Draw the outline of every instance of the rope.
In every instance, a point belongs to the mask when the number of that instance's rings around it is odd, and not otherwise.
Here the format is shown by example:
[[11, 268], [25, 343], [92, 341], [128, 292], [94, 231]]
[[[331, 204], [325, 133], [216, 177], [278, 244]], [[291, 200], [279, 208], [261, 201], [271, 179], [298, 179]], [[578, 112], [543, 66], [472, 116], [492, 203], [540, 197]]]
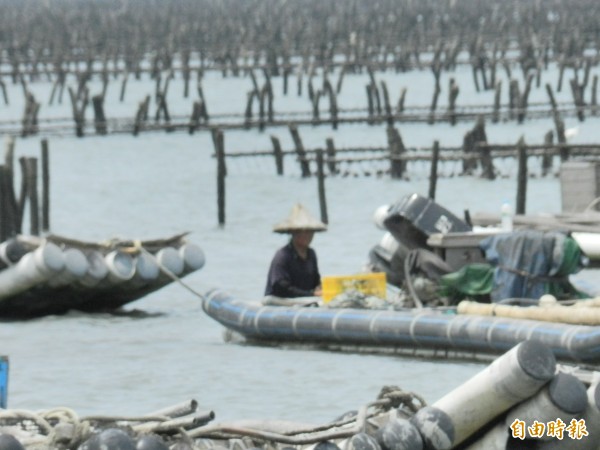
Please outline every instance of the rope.
[[[23, 423], [28, 421], [32, 422], [35, 427], [41, 432], [46, 435], [50, 435], [52, 433], [53, 429], [52, 425], [44, 418], [37, 414], [33, 413], [29, 411], [21, 410], [0, 410], [0, 421], [12, 420]], [[23, 425], [23, 429], [27, 429], [27, 427]]]
[[420, 409], [426, 405], [425, 400], [420, 396], [412, 392], [407, 392], [396, 386], [391, 386], [387, 385], [383, 386], [377, 398], [388, 400], [387, 404], [380, 406], [385, 411], [395, 407], [397, 409], [403, 406], [408, 408], [413, 415]]
[[600, 197], [596, 197], [590, 204], [588, 204], [584, 210], [584, 212], [594, 211], [593, 207], [594, 208], [599, 202], [600, 204]]
[[125, 425], [137, 436], [144, 434], [153, 433], [163, 437], [178, 433], [185, 442], [193, 443], [187, 432], [193, 429], [201, 427], [214, 418], [214, 413], [210, 411], [199, 414], [187, 414], [183, 417], [174, 418], [164, 415], [151, 415], [138, 417], [100, 416], [79, 417], [77, 413], [71, 409], [64, 407], [60, 407], [52, 409], [34, 412], [30, 411], [13, 409], [7, 410], [0, 410], [0, 428], [12, 435], [27, 448], [50, 448], [65, 449], [76, 448], [93, 434], [110, 427], [119, 427]]
[[413, 255], [415, 254], [412, 250], [405, 259], [404, 264], [404, 272], [406, 284], [408, 288], [411, 297], [414, 303], [416, 308], [421, 309], [423, 308], [423, 303], [419, 297], [416, 291], [412, 282], [411, 273], [411, 268], [413, 264], [414, 257]]

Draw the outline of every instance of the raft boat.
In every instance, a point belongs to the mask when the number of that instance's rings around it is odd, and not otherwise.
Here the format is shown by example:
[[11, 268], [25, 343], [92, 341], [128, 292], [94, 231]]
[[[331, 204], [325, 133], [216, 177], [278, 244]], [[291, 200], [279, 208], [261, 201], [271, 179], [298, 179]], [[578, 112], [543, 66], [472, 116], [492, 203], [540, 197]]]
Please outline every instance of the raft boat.
[[20, 235], [0, 243], [0, 319], [19, 319], [61, 314], [73, 310], [87, 312], [113, 312], [121, 307], [165, 286], [176, 280], [202, 268], [206, 259], [200, 247], [187, 241], [185, 233], [164, 239], [141, 241], [115, 239], [100, 243], [85, 242], [54, 235], [44, 237]]
[[502, 355], [462, 384], [428, 406], [420, 395], [393, 385], [383, 386], [376, 399], [329, 422], [319, 424], [267, 419], [247, 419], [230, 422], [212, 422], [216, 414], [212, 411], [195, 411], [199, 402], [192, 400], [147, 415], [129, 418], [120, 416], [95, 416], [79, 417], [73, 409], [61, 408], [34, 412], [16, 409], [0, 410], [0, 448], [14, 450], [29, 448], [59, 448], [67, 450], [135, 449], [160, 450], [193, 448], [215, 450], [219, 449], [364, 450], [422, 450], [535, 448], [570, 449], [597, 449], [600, 435], [600, 386], [594, 373], [558, 364], [550, 350], [535, 341], [525, 341]]
[[[242, 337], [245, 342], [259, 344], [313, 346], [321, 349], [468, 359], [489, 359], [528, 339], [548, 346], [559, 360], [592, 364], [600, 363], [600, 309], [597, 301], [584, 298], [569, 282], [568, 275], [580, 269], [586, 258], [574, 240], [563, 233], [528, 230], [501, 233], [497, 230], [478, 234], [478, 245], [446, 247], [444, 252], [437, 252], [431, 243], [438, 236], [473, 236], [471, 226], [436, 204], [415, 194], [388, 208], [383, 222], [387, 230], [387, 246], [380, 244], [370, 252], [371, 270], [387, 274], [388, 285], [396, 288], [401, 302], [369, 305], [365, 301], [358, 307], [351, 301], [325, 303], [319, 299], [308, 300], [315, 308], [289, 301], [286, 307], [236, 299], [223, 290], [208, 292], [203, 303], [204, 312], [227, 328], [226, 338]], [[485, 264], [486, 256], [496, 264]], [[433, 295], [426, 291], [433, 286]]]
[[[348, 308], [334, 309], [324, 307], [284, 306], [266, 306], [256, 302], [238, 300], [222, 290], [215, 290], [208, 293], [203, 302], [203, 310], [227, 329], [227, 338], [242, 337], [248, 344], [306, 346], [328, 350], [367, 353], [383, 353], [415, 356], [481, 360], [488, 360], [527, 339], [537, 341], [549, 347], [558, 360], [584, 363], [594, 365], [600, 362], [600, 326], [581, 325], [496, 316], [492, 304], [488, 315], [467, 313], [467, 304], [462, 304], [457, 307], [439, 307], [399, 310], [381, 310]], [[556, 308], [569, 309], [569, 305]], [[590, 312], [588, 307], [582, 313]]]

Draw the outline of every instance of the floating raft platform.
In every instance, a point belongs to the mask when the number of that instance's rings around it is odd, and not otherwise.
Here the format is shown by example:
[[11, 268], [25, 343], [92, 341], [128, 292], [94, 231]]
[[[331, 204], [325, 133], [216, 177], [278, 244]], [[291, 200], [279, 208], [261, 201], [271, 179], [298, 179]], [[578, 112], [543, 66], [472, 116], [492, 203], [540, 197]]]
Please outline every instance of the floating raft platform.
[[596, 449], [600, 438], [600, 387], [596, 373], [558, 364], [550, 349], [537, 341], [524, 341], [505, 352], [469, 379], [430, 405], [420, 396], [394, 385], [382, 387], [376, 399], [323, 424], [264, 419], [251, 419], [213, 423], [216, 414], [211, 410], [197, 411], [198, 401], [192, 400], [140, 417], [78, 416], [72, 409], [56, 408], [48, 411], [0, 410], [0, 448], [13, 450], [38, 449], [93, 450], [169, 450], [225, 450], [267, 449], [272, 450], [393, 450], [506, 449], [511, 448]]
[[113, 240], [102, 243], [89, 243], [54, 235], [44, 237], [20, 235], [0, 243], [0, 318], [13, 319], [30, 318], [54, 314], [63, 314], [71, 310], [87, 312], [104, 312], [113, 311], [203, 267], [205, 258], [202, 248], [185, 240], [185, 233], [165, 239], [144, 241], [122, 240]]

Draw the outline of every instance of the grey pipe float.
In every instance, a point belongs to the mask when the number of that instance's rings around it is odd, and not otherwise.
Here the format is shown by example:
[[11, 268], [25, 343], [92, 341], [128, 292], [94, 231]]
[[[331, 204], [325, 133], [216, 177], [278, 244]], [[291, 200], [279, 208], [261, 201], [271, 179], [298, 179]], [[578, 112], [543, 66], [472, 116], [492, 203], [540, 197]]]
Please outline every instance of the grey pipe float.
[[229, 329], [240, 333], [249, 339], [295, 342], [310, 342], [407, 348], [411, 349], [420, 348], [443, 350], [453, 350], [483, 354], [501, 354], [524, 340], [537, 341], [550, 348], [556, 357], [564, 360], [587, 361], [600, 361], [600, 326], [584, 326], [484, 316], [466, 316], [454, 314], [451, 310], [405, 310], [401, 311], [283, 307], [265, 306], [255, 303], [236, 300], [221, 290], [208, 291], [202, 306], [206, 313]]
[[585, 450], [594, 448], [599, 449], [600, 447], [600, 382], [593, 383], [587, 391], [588, 405], [584, 413], [583, 418], [587, 426], [587, 430], [589, 433], [589, 438], [584, 441], [579, 441], [578, 444], [585, 442], [587, 445], [574, 446], [573, 448], [577, 450]]
[[[515, 420], [525, 421], [527, 438], [534, 438], [529, 431], [529, 426], [535, 421], [545, 423], [561, 419], [567, 426], [574, 417], [578, 417], [585, 409], [588, 403], [586, 389], [582, 381], [570, 374], [558, 373], [548, 385], [534, 396], [525, 401], [508, 412], [505, 419], [505, 425], [510, 427]], [[536, 440], [549, 440], [553, 437], [546, 434], [540, 437], [535, 437]]]
[[135, 289], [139, 289], [149, 285], [155, 283], [160, 274], [160, 269], [155, 258], [151, 253], [141, 252], [133, 258], [134, 270], [134, 274], [132, 278], [123, 283], [123, 287], [130, 290]]
[[159, 436], [155, 435], [141, 435], [137, 440], [135, 446], [136, 450], [169, 450], [169, 447], [165, 443]]
[[500, 414], [508, 410], [515, 405], [532, 396], [553, 378], [556, 366], [555, 358], [550, 349], [537, 341], [524, 341], [498, 358], [483, 370], [449, 393], [434, 403], [432, 408], [442, 412], [450, 419], [453, 431], [452, 445], [458, 445], [491, 421]]
[[18, 263], [0, 272], [0, 300], [30, 289], [32, 287], [45, 282], [58, 273], [64, 268], [65, 263], [63, 253], [55, 244], [48, 242], [44, 242], [36, 249], [24, 255]]
[[160, 280], [171, 280], [171, 275], [180, 276], [184, 270], [184, 262], [178, 251], [172, 247], [164, 247], [157, 252], [155, 256], [159, 267], [163, 273], [159, 277]]
[[21, 444], [17, 438], [10, 434], [6, 433], [0, 433], [0, 450], [25, 450], [25, 447]]
[[205, 255], [202, 249], [198, 246], [194, 244], [190, 243], [185, 243], [177, 250], [184, 263], [184, 268], [185, 272], [189, 272], [201, 269], [205, 264]]
[[426, 406], [418, 411], [414, 416], [410, 418], [410, 422], [417, 428], [424, 444], [424, 448], [428, 450], [450, 450], [456, 440], [455, 428], [452, 422], [452, 418], [442, 410], [430, 406]]
[[[381, 450], [379, 443], [373, 437], [368, 434], [364, 432], [360, 432], [350, 438], [345, 446], [340, 445], [339, 447], [345, 450]], [[418, 448], [413, 447], [414, 450], [418, 450]]]
[[379, 428], [375, 434], [375, 438], [377, 442], [383, 450], [419, 450], [423, 448], [423, 440], [416, 426], [407, 419], [396, 417], [391, 417], [383, 426]]
[[0, 270], [13, 265], [19, 261], [27, 252], [24, 245], [16, 238], [10, 238], [0, 244]]
[[134, 278], [145, 282], [149, 281], [154, 280], [159, 276], [160, 270], [158, 265], [156, 261], [152, 256], [145, 253], [140, 253], [134, 258], [135, 264], [135, 273]]
[[535, 448], [539, 450], [557, 450], [561, 449], [578, 450], [596, 450], [600, 448], [600, 383], [593, 383], [586, 391], [588, 403], [585, 410], [581, 417], [585, 423], [588, 434], [580, 439], [573, 439], [566, 436], [561, 440], [555, 439], [543, 442]]
[[508, 440], [510, 436], [509, 429], [505, 424], [503, 419], [499, 422], [496, 425], [475, 442], [474, 442], [467, 446], [464, 450], [506, 450]]
[[87, 251], [85, 255], [88, 263], [88, 269], [85, 275], [78, 280], [78, 283], [85, 287], [93, 287], [99, 284], [103, 279], [107, 277], [109, 270], [103, 254], [99, 251], [91, 250], [92, 251]]
[[49, 280], [47, 284], [52, 287], [57, 287], [67, 285], [83, 277], [87, 273], [89, 265], [85, 256], [79, 249], [73, 248], [68, 248], [62, 251], [65, 263], [63, 270], [59, 273], [55, 275]]
[[108, 277], [107, 275], [108, 284], [113, 285], [120, 284], [132, 278], [135, 273], [135, 265], [132, 257], [128, 254], [121, 251], [116, 250], [105, 255], [105, 260], [108, 270]]
[[100, 431], [93, 435], [81, 444], [80, 450], [101, 450], [108, 449], [131, 450], [135, 450], [136, 446], [132, 438], [121, 429], [111, 428]]

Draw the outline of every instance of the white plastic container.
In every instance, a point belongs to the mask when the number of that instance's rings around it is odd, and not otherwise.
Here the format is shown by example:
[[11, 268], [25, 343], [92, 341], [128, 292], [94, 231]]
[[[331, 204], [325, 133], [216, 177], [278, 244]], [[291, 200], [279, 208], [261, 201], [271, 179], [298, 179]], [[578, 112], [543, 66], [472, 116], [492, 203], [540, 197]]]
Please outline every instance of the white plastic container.
[[501, 207], [501, 222], [500, 226], [503, 231], [508, 232], [513, 231], [513, 219], [512, 208], [509, 202], [505, 201]]

